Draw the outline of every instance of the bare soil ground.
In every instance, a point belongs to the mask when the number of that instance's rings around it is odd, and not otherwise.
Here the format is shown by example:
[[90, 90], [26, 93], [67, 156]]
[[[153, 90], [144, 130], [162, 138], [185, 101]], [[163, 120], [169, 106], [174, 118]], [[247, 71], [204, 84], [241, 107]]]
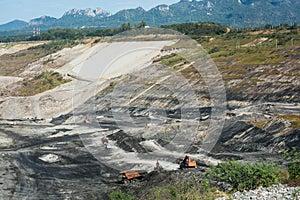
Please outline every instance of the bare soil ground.
[[[172, 43], [172, 41], [162, 42], [159, 41], [155, 42], [136, 42], [102, 43], [92, 46], [89, 44], [77, 46], [71, 49], [66, 49], [41, 59], [30, 65], [24, 65], [21, 75], [27, 77], [47, 69], [52, 69], [66, 76], [69, 74], [78, 79], [69, 84], [66, 84], [52, 90], [30, 97], [16, 97], [12, 98], [8, 97], [4, 99], [1, 105], [1, 114], [3, 118], [44, 118], [48, 119], [54, 116], [58, 116], [69, 112], [73, 107], [82, 103], [93, 95], [105, 80], [146, 67], [153, 57], [160, 53], [160, 49], [164, 46]], [[60, 67], [50, 66], [46, 62], [46, 68], [44, 61], [50, 58], [57, 63], [63, 64]], [[11, 84], [5, 86], [11, 89], [15, 87]], [[16, 62], [16, 66], [20, 66]]]
[[39, 46], [39, 45], [47, 43], [47, 41], [39, 41], [37, 42], [28, 42], [10, 43], [0, 43], [0, 56], [6, 54], [11, 54], [27, 49], [31, 47]]

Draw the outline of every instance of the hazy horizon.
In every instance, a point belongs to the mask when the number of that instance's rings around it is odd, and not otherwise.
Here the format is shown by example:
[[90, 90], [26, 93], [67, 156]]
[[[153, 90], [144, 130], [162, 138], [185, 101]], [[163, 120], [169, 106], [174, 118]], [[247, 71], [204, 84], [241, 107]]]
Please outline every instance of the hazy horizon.
[[14, 20], [20, 20], [28, 22], [32, 19], [41, 17], [42, 16], [49, 16], [59, 18], [67, 11], [74, 8], [79, 9], [93, 8], [92, 9], [100, 8], [107, 11], [111, 12], [113, 14], [123, 9], [142, 7], [146, 10], [148, 10], [158, 5], [165, 4], [169, 5], [180, 1], [178, 0], [165, 0], [161, 1], [155, 0], [149, 1], [141, 0], [123, 1], [125, 0], [106, 1], [102, 0], [76, 1], [69, 2], [68, 0], [42, 0], [38, 1], [34, 0], [0, 0], [1, 5], [0, 10], [0, 24], [4, 24], [10, 22]]

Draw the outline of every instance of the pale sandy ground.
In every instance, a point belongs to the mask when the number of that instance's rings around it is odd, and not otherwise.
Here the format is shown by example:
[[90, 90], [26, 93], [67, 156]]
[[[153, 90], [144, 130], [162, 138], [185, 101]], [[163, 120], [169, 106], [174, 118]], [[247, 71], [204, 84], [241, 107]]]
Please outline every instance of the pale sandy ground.
[[[57, 69], [57, 71], [63, 74], [70, 74], [79, 79], [46, 92], [30, 97], [18, 97], [2, 99], [5, 102], [0, 105], [0, 112], [2, 118], [6, 119], [39, 118], [49, 119], [69, 112], [74, 108], [81, 104], [103, 88], [105, 80], [125, 74], [130, 73], [148, 66], [153, 58], [160, 54], [160, 50], [166, 45], [170, 45], [175, 41], [152, 41], [150, 42], [125, 42], [103, 43], [98, 44], [90, 48], [80, 48], [80, 55], [77, 54], [76, 58], [67, 63], [62, 67]], [[83, 80], [91, 80], [89, 81], [81, 81]], [[62, 56], [64, 51], [62, 51]]]
[[22, 50], [28, 49], [28, 48], [40, 45], [46, 43], [45, 41], [41, 41], [37, 42], [29, 42], [13, 43], [0, 43], [0, 56], [4, 54], [10, 54], [15, 53]]
[[258, 38], [260, 39], [256, 39], [251, 42], [244, 45], [241, 46], [243, 47], [252, 47], [262, 44], [262, 43], [267, 41], [269, 39], [267, 38]]
[[9, 85], [19, 81], [23, 80], [23, 78], [16, 77], [6, 76], [0, 76], [0, 83], [1, 87], [5, 87], [9, 86]]
[[[41, 41], [37, 42], [29, 42], [11, 43], [0, 43], [0, 56], [4, 55], [5, 54], [12, 54], [20, 51], [23, 50], [46, 43], [45, 41]], [[0, 76], [0, 87], [3, 88], [8, 86], [14, 83], [22, 80], [24, 78], [18, 77], [4, 76]]]

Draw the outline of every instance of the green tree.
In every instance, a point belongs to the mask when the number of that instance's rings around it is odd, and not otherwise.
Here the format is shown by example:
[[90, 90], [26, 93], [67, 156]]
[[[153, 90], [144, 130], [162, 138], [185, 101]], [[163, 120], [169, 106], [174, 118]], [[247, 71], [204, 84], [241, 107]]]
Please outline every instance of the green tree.
[[137, 27], [135, 28], [143, 28], [148, 25], [147, 24], [144, 20], [143, 20], [135, 26]]
[[126, 23], [123, 23], [121, 27], [121, 30], [124, 31], [131, 30], [132, 27], [131, 26], [130, 22]]

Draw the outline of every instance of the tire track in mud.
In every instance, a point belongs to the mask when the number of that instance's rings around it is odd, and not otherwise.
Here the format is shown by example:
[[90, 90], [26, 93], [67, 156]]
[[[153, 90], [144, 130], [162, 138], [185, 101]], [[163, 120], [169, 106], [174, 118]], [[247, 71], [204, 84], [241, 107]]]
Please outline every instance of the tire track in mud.
[[0, 174], [1, 172], [0, 179], [0, 199], [12, 199], [14, 196], [16, 190], [15, 186], [18, 184], [17, 181], [17, 176], [16, 169], [12, 162], [10, 160], [9, 155], [8, 155], [1, 153], [0, 162]]
[[77, 139], [80, 137], [77, 135], [66, 135], [62, 137], [56, 138], [47, 138], [43, 139], [39, 138], [32, 138], [28, 136], [22, 136], [18, 134], [15, 132], [3, 129], [0, 128], [0, 132], [6, 134], [8, 138], [12, 138], [15, 144], [15, 146], [14, 147], [6, 148], [0, 148], [0, 152], [11, 153], [24, 152], [32, 150], [32, 148], [41, 146], [42, 145], [50, 144], [54, 144], [58, 142], [65, 142], [69, 141], [73, 139]]
[[[62, 199], [73, 198], [86, 199], [89, 197], [94, 196], [102, 200], [106, 194], [106, 185], [111, 184], [115, 184], [118, 178], [118, 171], [115, 170], [101, 163], [93, 157], [90, 153], [86, 151], [82, 144], [78, 135], [66, 135], [50, 138], [40, 138], [43, 136], [23, 136], [15, 132], [1, 128], [0, 132], [5, 133], [6, 136], [12, 138], [16, 141], [23, 141], [24, 143], [20, 142], [16, 142], [12, 148], [0, 149], [1, 155], [5, 155], [7, 163], [11, 163], [9, 175], [2, 161], [0, 167], [0, 173], [5, 174], [3, 182], [0, 177], [0, 192], [8, 190], [2, 193], [1, 199]], [[54, 154], [59, 156], [60, 160], [54, 163], [50, 163], [40, 160], [41, 155]], [[56, 147], [52, 149], [43, 148], [41, 147]], [[8, 183], [5, 185], [1, 184], [4, 182]]]

